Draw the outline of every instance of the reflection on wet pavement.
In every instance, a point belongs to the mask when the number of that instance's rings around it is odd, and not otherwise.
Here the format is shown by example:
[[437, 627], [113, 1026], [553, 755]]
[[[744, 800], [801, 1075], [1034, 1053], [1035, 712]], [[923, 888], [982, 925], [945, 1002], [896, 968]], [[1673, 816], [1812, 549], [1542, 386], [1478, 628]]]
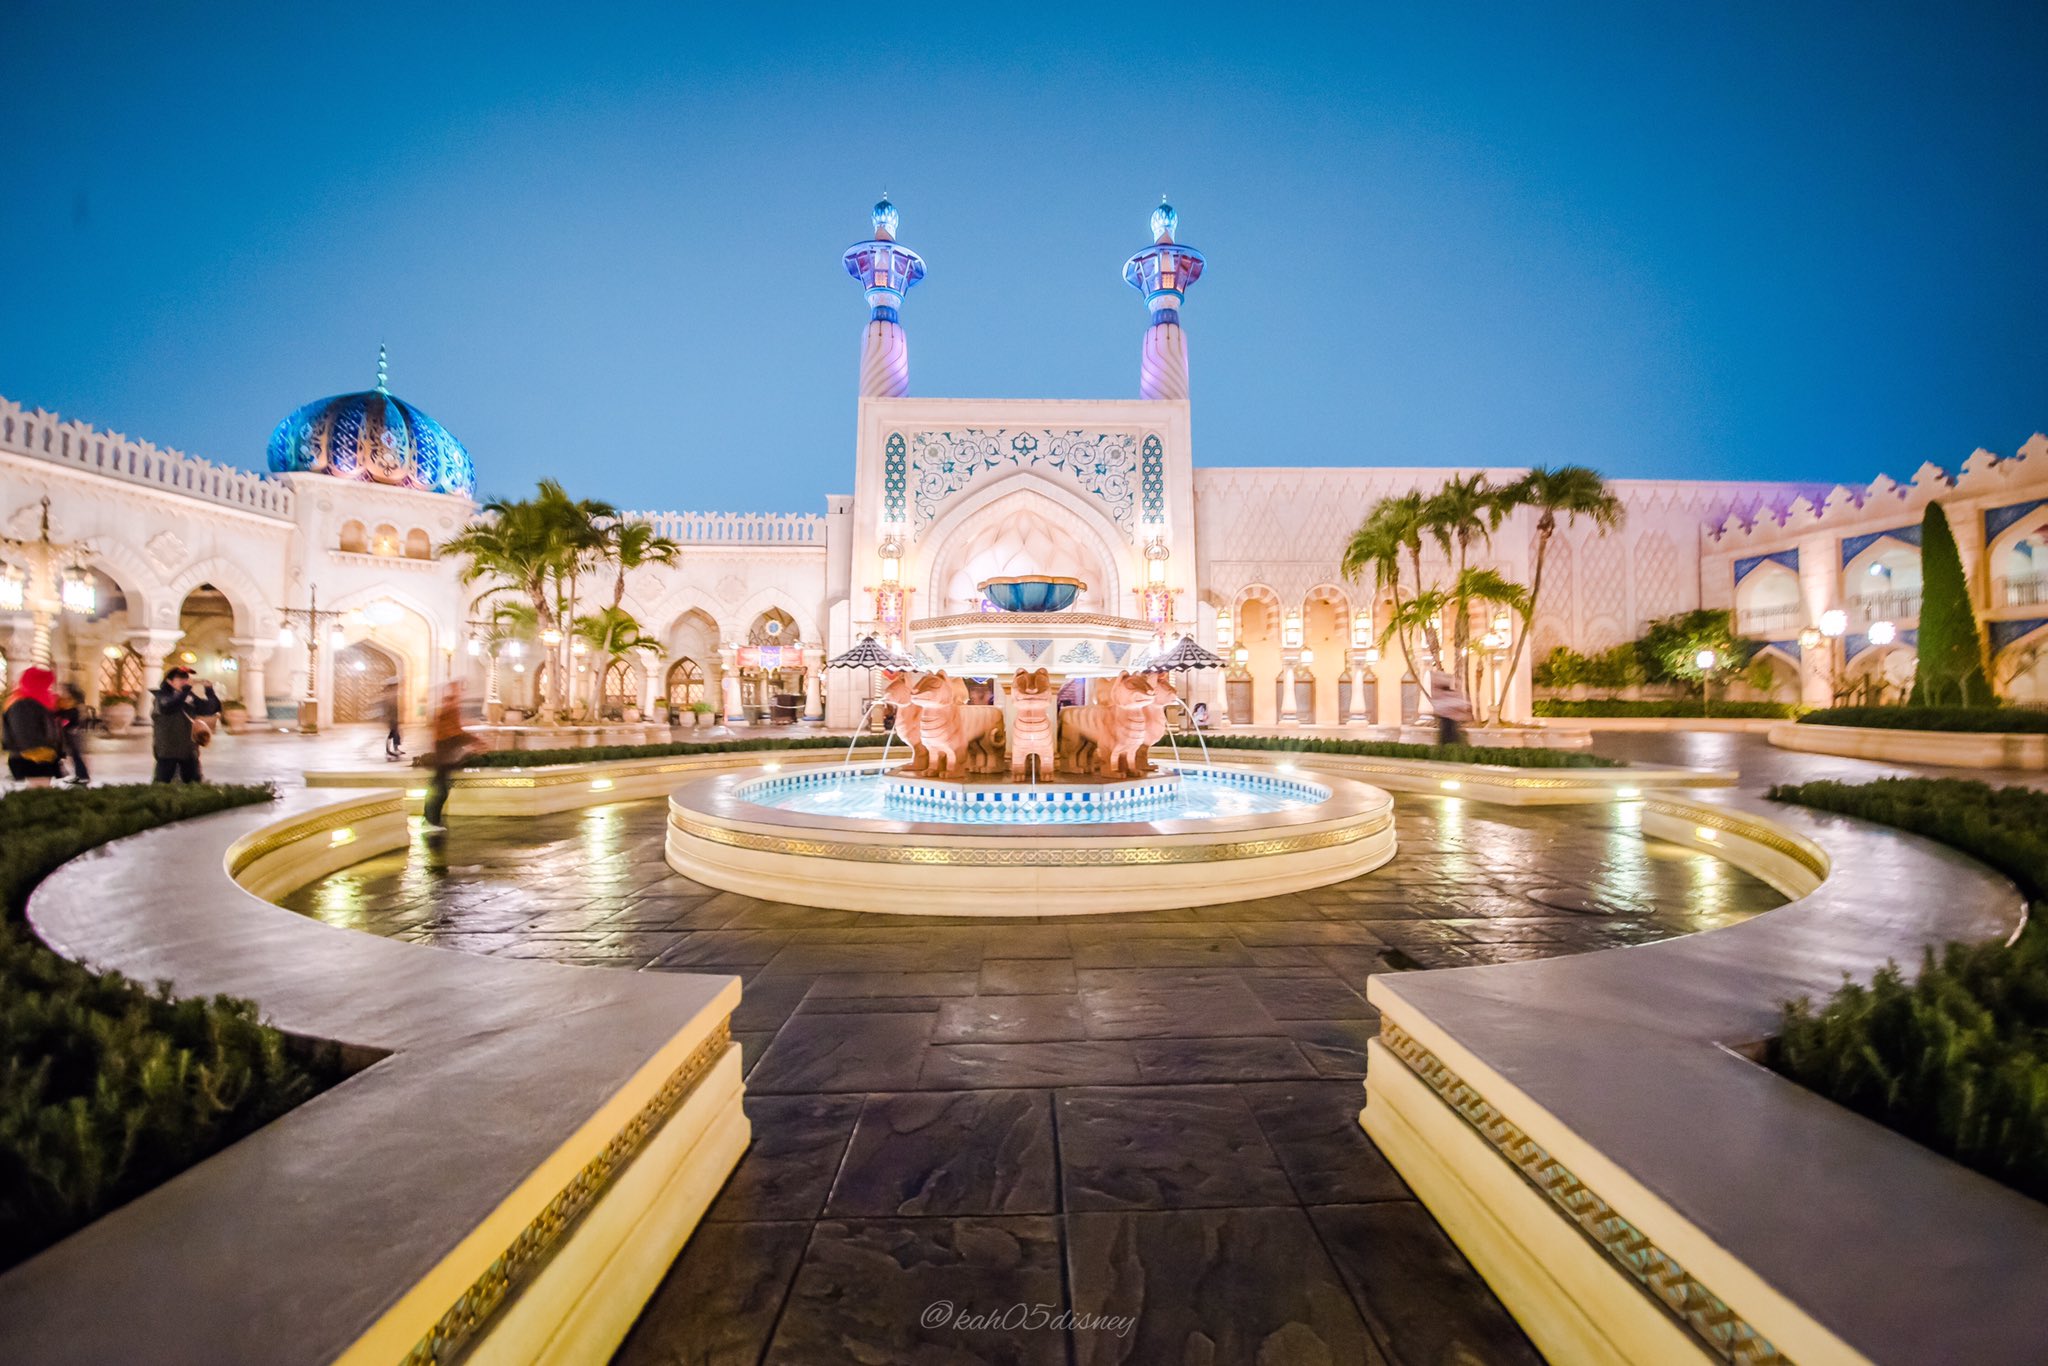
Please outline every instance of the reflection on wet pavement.
[[[1366, 1046], [1378, 1024], [1363, 987], [1374, 972], [1505, 962], [1631, 945], [1734, 923], [1780, 903], [1775, 891], [1715, 859], [1640, 839], [1628, 807], [1517, 809], [1405, 795], [1396, 803], [1401, 852], [1385, 869], [1326, 889], [1207, 908], [1066, 919], [909, 918], [816, 909], [719, 892], [672, 873], [662, 860], [663, 802], [630, 803], [532, 819], [477, 820], [308, 886], [287, 904], [328, 923], [462, 951], [615, 969], [731, 973], [746, 983], [733, 1026], [743, 1048], [756, 1141], [622, 1348], [622, 1362], [882, 1360], [1074, 1361], [1175, 1360], [1198, 1338], [1215, 1362], [1261, 1360], [1262, 1343], [1339, 1360], [1536, 1362], [1534, 1350], [1356, 1125]], [[1036, 1303], [1136, 1322], [1130, 1327], [991, 1335], [922, 1321], [936, 1298], [973, 1313]]]

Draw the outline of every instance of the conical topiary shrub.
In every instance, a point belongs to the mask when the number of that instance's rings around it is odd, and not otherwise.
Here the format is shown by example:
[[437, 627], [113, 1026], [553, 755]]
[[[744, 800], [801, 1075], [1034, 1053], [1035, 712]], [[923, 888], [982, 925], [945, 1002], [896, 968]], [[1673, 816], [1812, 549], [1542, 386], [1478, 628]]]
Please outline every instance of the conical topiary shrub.
[[1960, 556], [1944, 508], [1937, 502], [1928, 504], [1923, 520], [1921, 549], [1923, 593], [1919, 622], [1916, 674], [1908, 705], [1947, 705], [1986, 706], [1996, 702], [1985, 672], [1983, 646]]

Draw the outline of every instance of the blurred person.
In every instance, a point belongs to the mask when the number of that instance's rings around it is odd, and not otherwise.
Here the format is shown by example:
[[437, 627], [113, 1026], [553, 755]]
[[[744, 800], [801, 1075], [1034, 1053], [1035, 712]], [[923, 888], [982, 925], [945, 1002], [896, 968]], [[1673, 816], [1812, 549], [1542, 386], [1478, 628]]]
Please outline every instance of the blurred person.
[[83, 720], [84, 698], [82, 693], [75, 685], [65, 684], [59, 691], [60, 704], [57, 714], [61, 727], [61, 758], [70, 765], [69, 783], [78, 786], [89, 785], [90, 773], [83, 749]]
[[1438, 745], [1443, 746], [1465, 744], [1464, 726], [1472, 717], [1471, 704], [1454, 675], [1438, 667], [1430, 672], [1430, 704], [1438, 724]]
[[380, 714], [387, 726], [385, 745], [385, 758], [389, 761], [398, 761], [404, 755], [401, 732], [401, 700], [398, 684], [395, 679], [385, 683], [380, 702]]
[[206, 719], [219, 714], [222, 707], [211, 681], [202, 681], [203, 696], [194, 694], [195, 681], [189, 668], [173, 667], [165, 673], [163, 684], [152, 694], [152, 747], [155, 764], [153, 783], [202, 782], [199, 749], [211, 740], [211, 729]]
[[31, 786], [47, 787], [61, 772], [62, 724], [58, 717], [59, 701], [53, 690], [55, 674], [45, 667], [31, 666], [23, 671], [0, 716], [0, 745], [7, 752], [9, 775]]
[[434, 716], [431, 751], [424, 761], [432, 768], [432, 776], [424, 809], [424, 820], [429, 827], [445, 829], [444, 813], [455, 773], [466, 758], [480, 747], [479, 741], [464, 728], [461, 712], [462, 686], [458, 681], [445, 685]]

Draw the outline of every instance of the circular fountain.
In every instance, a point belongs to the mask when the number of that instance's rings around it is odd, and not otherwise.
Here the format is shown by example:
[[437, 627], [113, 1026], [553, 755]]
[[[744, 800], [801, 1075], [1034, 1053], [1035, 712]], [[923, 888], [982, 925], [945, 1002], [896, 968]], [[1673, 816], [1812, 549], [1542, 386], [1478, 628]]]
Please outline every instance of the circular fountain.
[[[1395, 852], [1391, 798], [1365, 783], [1210, 763], [1154, 762], [1174, 695], [1164, 675], [1134, 672], [1157, 652], [1157, 628], [1141, 620], [1065, 612], [1085, 585], [1071, 579], [1032, 577], [981, 583], [991, 611], [911, 622], [907, 653], [924, 671], [888, 675], [882, 695], [896, 708], [893, 738], [907, 751], [898, 762], [767, 764], [697, 781], [672, 794], [666, 851], [669, 864], [701, 883], [783, 902], [901, 914], [1078, 915], [1203, 905], [1273, 895], [1343, 880], [1381, 865]], [[968, 678], [989, 681], [991, 700], [971, 702]]]

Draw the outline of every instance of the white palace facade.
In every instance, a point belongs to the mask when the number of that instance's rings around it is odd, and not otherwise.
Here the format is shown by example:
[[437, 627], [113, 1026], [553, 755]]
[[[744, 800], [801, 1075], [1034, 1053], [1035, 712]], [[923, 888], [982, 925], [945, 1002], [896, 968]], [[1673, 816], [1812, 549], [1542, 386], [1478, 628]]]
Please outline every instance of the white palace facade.
[[[1338, 570], [1350, 534], [1376, 498], [1435, 486], [1461, 469], [1197, 467], [1182, 306], [1205, 265], [1164, 205], [1125, 273], [1147, 302], [1137, 397], [1109, 400], [911, 398], [903, 301], [926, 267], [896, 236], [896, 210], [885, 201], [845, 262], [868, 300], [852, 448], [852, 493], [827, 495], [822, 514], [637, 513], [684, 547], [675, 565], [632, 572], [623, 602], [663, 650], [625, 662], [604, 689], [615, 707], [706, 701], [734, 721], [758, 712], [771, 694], [802, 697], [802, 718], [844, 727], [857, 721], [871, 682], [864, 673], [827, 674], [825, 661], [869, 633], [898, 638], [908, 621], [978, 611], [982, 579], [1032, 573], [1072, 576], [1089, 585], [1073, 611], [1148, 618], [1233, 660], [1238, 723], [1349, 728], [1398, 724], [1418, 705], [1399, 661], [1370, 649], [1385, 607]], [[413, 717], [449, 678], [517, 705], [531, 676], [488, 644], [458, 565], [437, 548], [477, 513], [468, 453], [430, 418], [389, 393], [380, 370], [377, 388], [305, 405], [278, 426], [263, 474], [208, 461], [0, 398], [0, 647], [10, 679], [40, 656], [93, 700], [152, 686], [171, 663], [188, 663], [257, 716], [287, 721], [310, 698], [322, 724], [370, 719], [384, 681], [395, 679]], [[1511, 693], [1511, 712], [1527, 714], [1529, 660], [1562, 643], [1589, 654], [1636, 637], [1650, 619], [1703, 606], [1733, 608], [1743, 634], [1767, 642], [1781, 697], [1826, 701], [1838, 670], [1896, 672], [1909, 660], [1919, 606], [1919, 518], [1930, 499], [1947, 508], [1991, 647], [1994, 678], [2012, 697], [2048, 701], [2048, 440], [2038, 435], [2010, 455], [1977, 450], [1950, 470], [1925, 464], [1909, 483], [1854, 488], [1773, 482], [1614, 480], [1628, 519], [1617, 533], [1563, 525], [1550, 553], [1535, 637]], [[1534, 522], [1522, 513], [1493, 536], [1484, 560], [1526, 583]], [[1834, 610], [1846, 614], [1842, 640], [1802, 648], [1800, 636]], [[1231, 719], [1222, 677], [1194, 682], [1218, 722]]]

